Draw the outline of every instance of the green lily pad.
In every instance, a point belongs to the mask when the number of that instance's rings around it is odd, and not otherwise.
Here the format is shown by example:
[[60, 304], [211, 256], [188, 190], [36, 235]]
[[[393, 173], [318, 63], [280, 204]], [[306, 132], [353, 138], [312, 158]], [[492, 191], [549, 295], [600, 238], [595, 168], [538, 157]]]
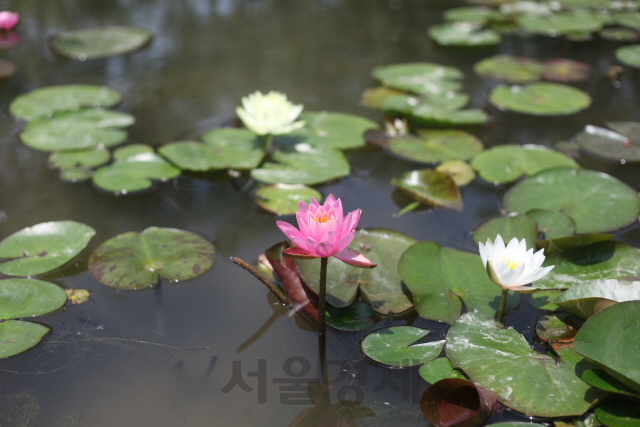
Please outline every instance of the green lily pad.
[[466, 375], [461, 370], [453, 368], [448, 358], [444, 357], [438, 357], [422, 365], [419, 370], [419, 376], [430, 384], [433, 384], [443, 379], [450, 378], [468, 379]]
[[[374, 310], [382, 314], [403, 312], [413, 307], [409, 292], [404, 287], [397, 271], [398, 260], [406, 248], [413, 244], [417, 240], [395, 231], [383, 229], [369, 229], [367, 230], [358, 230], [354, 239], [349, 247], [362, 253], [378, 266], [373, 269], [367, 269], [349, 266], [333, 257], [329, 258], [327, 274], [327, 302], [334, 307], [346, 307], [354, 301], [360, 288], [364, 300], [368, 302]], [[296, 259], [296, 266], [305, 283], [318, 293], [319, 287], [320, 259], [302, 260]]]
[[458, 187], [467, 185], [475, 179], [475, 173], [469, 164], [461, 160], [449, 160], [437, 166], [435, 170], [444, 174], [450, 177]]
[[98, 187], [104, 190], [118, 194], [126, 194], [130, 192], [139, 191], [149, 188], [153, 185], [152, 179], [165, 181], [174, 178], [180, 174], [180, 169], [175, 168], [162, 157], [154, 153], [144, 153], [127, 157], [117, 160], [112, 164], [101, 168], [96, 171], [93, 176], [93, 183]]
[[557, 151], [538, 145], [500, 145], [484, 151], [473, 158], [471, 165], [484, 181], [496, 183], [507, 183], [519, 179], [523, 174], [534, 175], [542, 171], [560, 167], [575, 168], [579, 167], [573, 159]]
[[103, 86], [83, 85], [64, 85], [60, 86], [52, 86], [40, 88], [19, 96], [10, 104], [9, 110], [12, 115], [26, 121], [30, 121], [40, 117], [51, 117], [56, 111], [74, 110], [83, 107], [104, 108], [108, 108], [118, 104], [121, 100], [121, 95], [116, 91]]
[[51, 48], [57, 53], [65, 57], [82, 61], [89, 59], [94, 59], [107, 57], [129, 53], [137, 50], [149, 43], [152, 37], [151, 33], [147, 30], [143, 28], [116, 26], [109, 26], [105, 27], [92, 28], [63, 32], [58, 34], [50, 39]]
[[212, 244], [198, 235], [182, 230], [167, 228], [149, 227], [141, 233], [133, 232], [126, 232], [108, 240], [95, 249], [89, 258], [88, 267], [92, 276], [100, 283], [113, 288], [131, 290], [152, 287], [158, 283], [159, 276], [171, 281], [183, 281], [199, 276], [211, 267], [215, 259], [215, 250]]
[[611, 393], [621, 394], [634, 397], [640, 397], [637, 393], [615, 378], [608, 374], [604, 369], [595, 368], [583, 372], [582, 376], [582, 380], [593, 386]]
[[94, 168], [108, 162], [111, 156], [109, 150], [103, 147], [89, 149], [66, 151], [60, 151], [52, 153], [48, 159], [49, 166], [52, 168], [59, 168], [64, 170], [78, 168], [83, 168], [87, 169]]
[[574, 138], [581, 148], [588, 152], [607, 159], [616, 160], [622, 160], [632, 162], [636, 162], [640, 161], [640, 141], [636, 139], [640, 134], [640, 123], [633, 123], [634, 126], [626, 125], [620, 126], [629, 132], [625, 135], [607, 129], [591, 125], [587, 125], [583, 131], [574, 136]]
[[5, 238], [0, 244], [0, 258], [6, 258], [11, 259], [0, 264], [0, 273], [7, 275], [20, 276], [33, 276], [42, 274], [60, 267], [75, 257], [88, 243], [95, 233], [94, 229], [86, 225], [72, 221], [56, 221], [38, 224], [21, 230]]
[[561, 212], [542, 209], [534, 209], [527, 212], [526, 216], [534, 219], [538, 225], [538, 234], [543, 233], [544, 239], [548, 240], [573, 235], [576, 230], [575, 222], [567, 215]]
[[474, 125], [484, 124], [488, 121], [489, 117], [483, 110], [477, 109], [471, 109], [451, 111], [439, 108], [435, 108], [430, 105], [422, 105], [415, 108], [409, 115], [409, 119], [422, 125], [431, 126], [451, 126]]
[[53, 121], [61, 123], [75, 124], [79, 122], [88, 123], [100, 128], [118, 128], [129, 127], [135, 123], [135, 117], [127, 113], [99, 108], [83, 108], [72, 110], [55, 112], [51, 117], [41, 117], [26, 125], [26, 129], [36, 121]]
[[498, 80], [510, 83], [526, 83], [541, 80], [544, 67], [539, 61], [528, 58], [520, 58], [509, 55], [499, 55], [484, 59], [474, 65], [474, 71], [481, 76]]
[[47, 313], [55, 310], [59, 308], [66, 302], [67, 298], [66, 294], [62, 288], [51, 283], [33, 279], [22, 279], [15, 278], [0, 280], [0, 320], [4, 320], [35, 316]]
[[613, 18], [616, 23], [625, 27], [631, 28], [636, 30], [640, 30], [640, 14], [636, 12], [623, 12], [615, 14]]
[[508, 242], [514, 237], [520, 240], [525, 239], [527, 248], [535, 248], [535, 239], [538, 228], [536, 221], [534, 219], [524, 215], [517, 214], [504, 217], [498, 217], [489, 220], [480, 225], [473, 234], [473, 239], [476, 244], [480, 243], [484, 243], [489, 239], [493, 242], [498, 234], [503, 238], [504, 242]]
[[163, 146], [157, 151], [183, 170], [202, 171], [226, 169], [252, 169], [258, 166], [266, 154], [265, 141], [248, 129], [220, 128], [205, 133], [202, 137], [206, 144], [195, 141], [176, 141]]
[[493, 8], [479, 6], [481, 7], [459, 7], [448, 9], [443, 13], [443, 18], [448, 21], [473, 22], [482, 25], [484, 25], [494, 20], [498, 21], [506, 19], [500, 12]]
[[550, 271], [547, 275], [535, 282], [537, 288], [550, 289], [567, 289], [590, 280], [605, 279], [619, 279], [640, 276], [640, 250], [620, 242], [605, 241], [599, 243], [595, 243], [585, 247], [581, 247], [569, 250], [547, 257], [543, 266], [555, 265], [554, 269]]
[[489, 29], [484, 29], [478, 23], [468, 22], [451, 22], [430, 27], [428, 31], [429, 36], [438, 44], [442, 46], [467, 46], [471, 47], [484, 46], [489, 46], [499, 44], [502, 40], [501, 34]]
[[105, 146], [109, 147], [117, 145], [126, 140], [127, 136], [127, 132], [119, 129], [99, 127], [90, 122], [80, 121], [75, 122], [71, 121], [58, 121], [38, 119], [28, 123], [24, 130], [20, 134], [20, 138], [25, 145], [38, 150], [47, 151], [70, 150], [88, 149], [100, 146]]
[[599, 311], [616, 303], [625, 301], [640, 300], [640, 282], [634, 281], [627, 281], [612, 279], [599, 279], [588, 281], [575, 285], [566, 291], [554, 301], [562, 308], [584, 319], [588, 318]]
[[611, 41], [620, 42], [637, 42], [640, 38], [640, 34], [636, 31], [628, 28], [618, 27], [613, 28], [605, 28], [601, 30], [598, 34], [602, 39]]
[[353, 304], [343, 308], [336, 308], [331, 306], [327, 306], [326, 321], [328, 325], [337, 330], [353, 332], [354, 331], [360, 331], [368, 328], [372, 326], [374, 322], [368, 317], [375, 315], [376, 313], [369, 305], [358, 302], [354, 302]]
[[508, 212], [527, 212], [534, 209], [556, 210], [564, 213], [574, 219], [577, 233], [596, 233], [619, 229], [634, 222], [640, 212], [640, 200], [637, 192], [625, 184], [606, 174], [582, 169], [559, 168], [541, 172], [518, 183], [505, 194], [502, 204]]
[[382, 103], [389, 98], [401, 96], [404, 97], [405, 92], [403, 91], [380, 86], [381, 87], [370, 88], [365, 90], [361, 96], [361, 101], [362, 105], [370, 108], [379, 109], [383, 108]]
[[394, 114], [397, 113], [410, 115], [415, 113], [426, 116], [431, 115], [435, 116], [439, 114], [456, 111], [465, 106], [469, 101], [469, 95], [451, 91], [445, 94], [430, 95], [426, 96], [408, 95], [405, 94], [387, 97], [381, 101], [380, 106], [385, 112]]
[[432, 169], [423, 169], [419, 170], [410, 171], [398, 177], [392, 179], [391, 183], [404, 193], [418, 202], [425, 205], [439, 207], [444, 207], [460, 211], [462, 210], [463, 204], [459, 189], [453, 180], [445, 174]]
[[557, 83], [536, 82], [524, 85], [500, 85], [493, 89], [489, 98], [490, 102], [499, 109], [512, 111], [525, 114], [540, 115], [564, 115], [573, 114], [589, 107], [592, 101], [588, 94], [574, 87]]
[[299, 201], [307, 201], [314, 197], [318, 200], [322, 200], [322, 195], [316, 190], [310, 187], [298, 184], [275, 184], [260, 187], [256, 190], [255, 197], [256, 203], [262, 208], [270, 212], [280, 215], [293, 215], [297, 213], [299, 209]]
[[637, 362], [636, 352], [640, 345], [640, 301], [626, 301], [614, 305], [600, 311], [589, 318], [584, 324], [576, 336], [574, 342], [574, 349], [589, 360], [605, 370], [609, 374], [636, 392], [640, 394], [640, 366]]
[[543, 16], [537, 16], [526, 14], [521, 15], [516, 18], [517, 25], [525, 31], [536, 34], [551, 36], [569, 35], [577, 33], [589, 33], [599, 31], [603, 26], [603, 21], [595, 14], [580, 11], [576, 12], [564, 12]]
[[350, 166], [343, 153], [335, 149], [315, 147], [305, 143], [300, 143], [289, 149], [280, 150], [273, 153], [272, 159], [280, 163], [265, 163], [261, 168], [252, 170], [250, 175], [256, 180], [270, 184], [280, 183], [287, 184], [296, 184], [313, 185], [344, 177], [350, 175]]
[[464, 74], [458, 69], [454, 67], [438, 65], [440, 64], [418, 62], [418, 63], [395, 64], [383, 67], [375, 67], [372, 73], [373, 77], [378, 80], [385, 86], [392, 88], [424, 95], [431, 95], [446, 94], [452, 91], [458, 91], [462, 86], [460, 80], [464, 78]]
[[363, 135], [366, 130], [379, 128], [378, 124], [366, 118], [349, 114], [333, 112], [314, 112], [304, 111], [299, 118], [307, 123], [304, 127], [285, 135], [274, 136], [274, 143], [281, 145], [293, 145], [299, 143], [305, 143], [322, 148], [330, 148], [341, 150], [357, 148], [365, 146], [365, 141]]
[[[411, 246], [403, 253], [398, 266], [398, 273], [411, 292], [418, 312], [424, 318], [453, 324], [459, 316], [463, 302], [468, 309], [476, 307], [482, 312], [494, 316], [497, 310], [502, 290], [490, 280], [480, 259], [479, 255], [443, 247], [431, 242], [421, 242]], [[518, 305], [519, 295], [512, 292], [508, 297], [506, 309], [513, 309]]]
[[444, 344], [444, 340], [413, 344], [431, 332], [432, 331], [412, 326], [395, 326], [376, 330], [364, 337], [360, 344], [361, 350], [365, 355], [373, 360], [383, 364], [395, 367], [403, 367], [414, 366], [422, 364], [436, 358], [442, 351]]
[[420, 132], [419, 137], [405, 136], [391, 138], [388, 144], [389, 150], [395, 154], [405, 159], [427, 163], [439, 163], [455, 159], [467, 160], [482, 151], [483, 145], [481, 141], [473, 135], [461, 130], [432, 130]]
[[562, 310], [559, 306], [554, 303], [554, 300], [560, 296], [563, 292], [559, 290], [542, 290], [531, 294], [528, 300], [529, 305], [540, 310], [545, 311], [560, 311]]
[[591, 387], [580, 379], [579, 374], [582, 369], [576, 366], [583, 358], [571, 349], [562, 348], [556, 351], [562, 360], [558, 363], [554, 358], [533, 351], [525, 338], [512, 328], [506, 329], [502, 324], [475, 310], [466, 313], [450, 328], [446, 338], [445, 352], [454, 367], [462, 369], [469, 377], [472, 382], [488, 390], [505, 406], [528, 415], [550, 417], [581, 415], [589, 409], [596, 399], [602, 396], [602, 392]]
[[125, 158], [147, 153], [154, 153], [155, 151], [153, 147], [149, 145], [145, 144], [130, 144], [118, 148], [114, 150], [113, 155], [114, 160], [121, 160]]
[[562, 340], [570, 340], [574, 338], [578, 330], [573, 325], [571, 316], [566, 313], [560, 313], [557, 315], [552, 315], [552, 314], [540, 316], [535, 328], [536, 335], [542, 340], [551, 344], [562, 342]]
[[571, 249], [585, 247], [595, 243], [609, 241], [613, 239], [615, 235], [600, 233], [594, 233], [596, 234], [576, 235], [544, 240], [536, 240], [536, 244], [545, 251], [545, 256], [550, 256]]
[[594, 412], [600, 422], [607, 426], [614, 427], [640, 427], [640, 408], [638, 407], [637, 400], [631, 399], [621, 399], [616, 397], [612, 397], [595, 408]]
[[74, 183], [88, 180], [88, 179], [92, 178], [94, 171], [83, 167], [76, 167], [65, 169], [60, 171], [60, 178], [61, 180]]
[[49, 330], [46, 326], [31, 322], [11, 320], [0, 323], [0, 359], [8, 357], [22, 352], [36, 345]]
[[635, 44], [633, 45], [623, 46], [616, 49], [615, 54], [616, 57], [622, 64], [637, 68], [640, 68], [640, 44]]
[[550, 81], [567, 83], [584, 81], [588, 79], [591, 70], [589, 65], [581, 62], [563, 58], [556, 59], [545, 59], [543, 75], [544, 79]]

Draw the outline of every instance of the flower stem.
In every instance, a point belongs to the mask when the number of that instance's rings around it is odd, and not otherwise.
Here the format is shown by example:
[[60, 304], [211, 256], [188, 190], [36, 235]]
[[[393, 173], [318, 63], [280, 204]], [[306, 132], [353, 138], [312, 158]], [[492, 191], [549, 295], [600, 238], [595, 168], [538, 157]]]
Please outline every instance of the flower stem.
[[264, 134], [265, 144], [265, 152], [268, 152], [270, 149], [272, 145], [273, 141], [273, 135], [269, 133], [265, 135]]
[[499, 306], [496, 317], [498, 321], [502, 322], [503, 321], [504, 313], [504, 307], [505, 309], [507, 299], [508, 291], [507, 289], [503, 289], [502, 292], [500, 301]]
[[320, 335], [325, 335], [326, 329], [325, 313], [326, 291], [326, 282], [328, 259], [327, 257], [321, 257], [320, 281], [319, 286], [318, 316], [319, 323], [318, 326], [318, 331]]

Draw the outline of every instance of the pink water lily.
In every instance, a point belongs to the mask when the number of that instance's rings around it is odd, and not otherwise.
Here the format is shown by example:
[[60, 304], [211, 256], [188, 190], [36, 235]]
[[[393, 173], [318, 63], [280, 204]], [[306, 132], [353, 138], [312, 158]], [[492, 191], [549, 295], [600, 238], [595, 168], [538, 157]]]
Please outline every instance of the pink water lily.
[[326, 199], [323, 205], [320, 205], [313, 196], [309, 205], [302, 201], [299, 202], [299, 210], [296, 215], [299, 229], [284, 221], [277, 221], [278, 226], [296, 246], [284, 250], [285, 254], [292, 257], [307, 259], [320, 257], [325, 258], [332, 256], [350, 265], [365, 268], [372, 268], [376, 266], [366, 257], [360, 253], [347, 247], [354, 240], [356, 227], [361, 215], [361, 210], [357, 209], [351, 212], [344, 218], [341, 200], [330, 194]]
[[0, 11], [0, 30], [4, 30], [9, 31], [15, 27], [19, 21], [20, 16], [17, 12], [5, 11]]

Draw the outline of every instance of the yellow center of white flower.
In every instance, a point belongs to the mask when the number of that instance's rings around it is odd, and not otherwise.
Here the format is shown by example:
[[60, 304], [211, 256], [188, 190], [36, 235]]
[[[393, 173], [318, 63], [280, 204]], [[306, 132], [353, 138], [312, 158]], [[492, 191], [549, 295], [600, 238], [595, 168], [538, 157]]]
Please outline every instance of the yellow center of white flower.
[[522, 262], [522, 260], [511, 258], [502, 257], [501, 261], [505, 262], [511, 270], [512, 269], [516, 269]]

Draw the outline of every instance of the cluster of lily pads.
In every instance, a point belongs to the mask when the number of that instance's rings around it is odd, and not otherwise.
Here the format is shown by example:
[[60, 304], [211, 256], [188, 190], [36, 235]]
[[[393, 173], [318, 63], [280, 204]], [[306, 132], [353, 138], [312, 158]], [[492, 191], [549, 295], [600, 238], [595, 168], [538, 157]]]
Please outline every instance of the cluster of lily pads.
[[[68, 299], [72, 305], [80, 303], [88, 298], [88, 292], [76, 289], [63, 290], [59, 285], [31, 277], [43, 275], [61, 267], [71, 261], [84, 249], [95, 234], [95, 230], [87, 225], [72, 221], [56, 221], [38, 224], [19, 231], [3, 239], [0, 244], [0, 274], [15, 277], [0, 279], [0, 359], [20, 353], [37, 344], [49, 330], [45, 325], [28, 321], [24, 319], [58, 310]], [[211, 243], [199, 236], [183, 230], [150, 227], [141, 233], [133, 232], [125, 233], [108, 240], [95, 249], [89, 257], [88, 268], [94, 278], [101, 284], [118, 289], [139, 289], [152, 287], [158, 284], [160, 277], [173, 281], [181, 281], [199, 276], [211, 267], [215, 258], [215, 251]]]

